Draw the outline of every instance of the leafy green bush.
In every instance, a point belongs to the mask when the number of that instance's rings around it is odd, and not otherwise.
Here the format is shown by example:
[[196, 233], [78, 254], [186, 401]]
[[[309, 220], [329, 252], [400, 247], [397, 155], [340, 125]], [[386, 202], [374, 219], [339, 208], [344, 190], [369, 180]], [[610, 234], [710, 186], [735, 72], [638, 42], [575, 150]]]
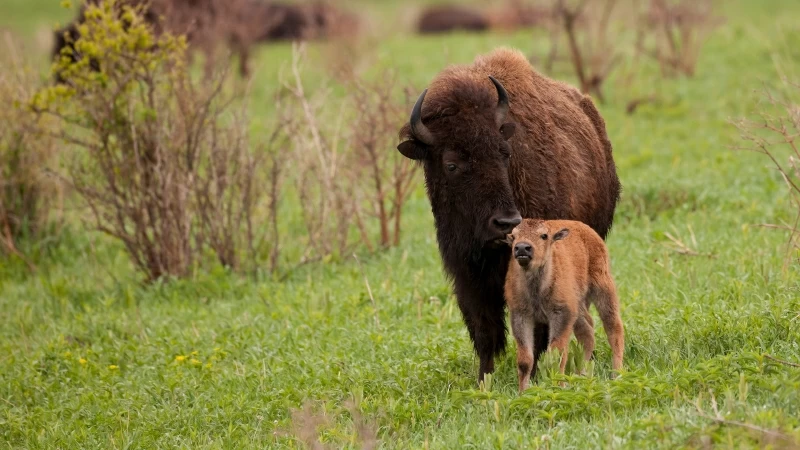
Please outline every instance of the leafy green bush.
[[[52, 68], [65, 82], [40, 90], [31, 101], [32, 108], [46, 117], [55, 117], [65, 125], [64, 132], [57, 136], [76, 150], [70, 159], [67, 179], [88, 207], [96, 228], [120, 240], [136, 265], [150, 281], [166, 276], [186, 277], [195, 266], [202, 263], [204, 254], [210, 251], [224, 267], [241, 268], [245, 253], [252, 254], [253, 232], [252, 216], [262, 196], [258, 187], [270, 184], [255, 181], [261, 174], [262, 160], [250, 152], [245, 111], [235, 108], [237, 98], [225, 93], [226, 71], [206, 82], [196, 81], [188, 72], [186, 38], [166, 33], [156, 33], [142, 16], [142, 10], [113, 0], [86, 7], [74, 49], [66, 46]], [[68, 57], [74, 50], [81, 58]]]

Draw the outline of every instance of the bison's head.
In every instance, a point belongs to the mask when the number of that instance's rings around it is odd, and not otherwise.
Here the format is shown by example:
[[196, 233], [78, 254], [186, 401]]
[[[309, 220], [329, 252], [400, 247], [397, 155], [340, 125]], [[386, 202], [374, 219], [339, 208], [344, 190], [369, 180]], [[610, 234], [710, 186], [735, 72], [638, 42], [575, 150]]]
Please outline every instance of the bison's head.
[[422, 107], [427, 91], [423, 92], [414, 106], [409, 123], [402, 133], [410, 139], [397, 146], [400, 153], [408, 158], [419, 161], [423, 164], [428, 194], [436, 222], [440, 245], [443, 249], [468, 246], [470, 251], [506, 245], [506, 235], [522, 221], [515, 204], [509, 178], [509, 164], [511, 148], [508, 142], [515, 130], [515, 124], [506, 121], [509, 108], [509, 99], [506, 90], [495, 78], [489, 77], [497, 91], [497, 100], [495, 104], [493, 92], [480, 84], [466, 82], [453, 88], [454, 99], [432, 98], [426, 105], [426, 119], [428, 126], [423, 123]]

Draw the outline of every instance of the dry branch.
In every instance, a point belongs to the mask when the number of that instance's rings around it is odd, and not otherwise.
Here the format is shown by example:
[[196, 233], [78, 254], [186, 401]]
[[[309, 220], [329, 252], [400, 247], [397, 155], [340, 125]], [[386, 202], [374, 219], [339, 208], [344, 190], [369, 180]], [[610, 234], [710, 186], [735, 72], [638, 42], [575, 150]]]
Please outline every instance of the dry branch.
[[708, 36], [722, 20], [713, 14], [715, 0], [650, 0], [646, 13], [642, 14], [638, 22], [637, 39], [637, 51], [641, 54], [651, 57], [658, 62], [664, 75], [671, 76], [682, 74], [693, 77], [702, 47]]
[[581, 0], [570, 6], [567, 0], [557, 0], [552, 10], [551, 39], [551, 47], [545, 63], [545, 69], [551, 69], [558, 56], [558, 47], [562, 34], [566, 37], [572, 68], [577, 78], [582, 92], [595, 96], [600, 103], [605, 101], [602, 86], [619, 61], [619, 55], [616, 46], [620, 41], [614, 34], [614, 16], [617, 4], [616, 0]]
[[741, 119], [734, 122], [740, 132], [742, 140], [750, 144], [736, 147], [737, 149], [751, 151], [765, 155], [771, 162], [787, 188], [790, 204], [794, 211], [794, 223], [781, 226], [767, 224], [763, 226], [788, 230], [784, 270], [792, 259], [792, 252], [800, 249], [800, 141], [800, 106], [797, 102], [797, 96], [800, 92], [800, 84], [784, 80], [787, 92], [780, 96], [765, 88], [763, 92], [764, 104], [755, 119]]
[[763, 356], [768, 359], [779, 363], [788, 366], [800, 368], [800, 364], [780, 359], [775, 357], [768, 354], [764, 354]]
[[772, 439], [778, 440], [784, 442], [785, 448], [797, 449], [798, 445], [793, 438], [776, 430], [769, 429], [752, 424], [738, 421], [729, 420], [724, 418], [718, 408], [716, 400], [712, 392], [711, 394], [711, 404], [714, 414], [712, 415], [705, 413], [699, 403], [699, 401], [695, 402], [695, 407], [699, 416], [722, 425], [734, 426], [754, 431]]

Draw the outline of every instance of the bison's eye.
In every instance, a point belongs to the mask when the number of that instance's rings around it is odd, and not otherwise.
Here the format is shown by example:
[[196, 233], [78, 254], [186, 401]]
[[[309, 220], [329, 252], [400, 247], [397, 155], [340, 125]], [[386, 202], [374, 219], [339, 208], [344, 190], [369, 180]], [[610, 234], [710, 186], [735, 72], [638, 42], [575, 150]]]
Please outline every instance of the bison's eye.
[[542, 240], [547, 240], [548, 236], [547, 234], [543, 234], [540, 236]]
[[453, 172], [457, 169], [457, 165], [453, 163], [448, 163], [447, 165], [446, 163], [446, 168], [449, 172]]

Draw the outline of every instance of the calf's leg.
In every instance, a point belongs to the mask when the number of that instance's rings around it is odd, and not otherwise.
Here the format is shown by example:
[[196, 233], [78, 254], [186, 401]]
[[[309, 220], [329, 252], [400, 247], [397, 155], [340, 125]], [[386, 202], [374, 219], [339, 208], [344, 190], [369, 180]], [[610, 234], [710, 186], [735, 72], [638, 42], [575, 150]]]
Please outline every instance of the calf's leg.
[[616, 372], [622, 367], [624, 347], [624, 331], [620, 313], [619, 302], [616, 288], [612, 280], [603, 280], [594, 287], [593, 291], [594, 303], [597, 309], [607, 335], [612, 354], [612, 367]]
[[582, 307], [578, 318], [576, 321], [574, 327], [574, 332], [577, 340], [580, 342], [584, 349], [584, 358], [588, 361], [592, 357], [595, 345], [593, 322], [588, 310]]
[[573, 311], [566, 307], [561, 307], [556, 310], [548, 317], [550, 321], [549, 340], [549, 345], [548, 350], [555, 348], [561, 350], [560, 373], [564, 373], [568, 355], [569, 341], [573, 331], [575, 323], [578, 317], [577, 311]]
[[534, 321], [532, 315], [528, 314], [524, 311], [516, 311], [512, 310], [510, 315], [511, 321], [512, 333], [515, 339], [517, 347], [517, 362], [518, 370], [519, 390], [520, 394], [528, 388], [534, 366]]
[[549, 344], [549, 325], [546, 323], [538, 322], [534, 324], [533, 335], [533, 344], [534, 350], [533, 365], [531, 379], [535, 379], [538, 367], [538, 362], [542, 354], [546, 351]]

